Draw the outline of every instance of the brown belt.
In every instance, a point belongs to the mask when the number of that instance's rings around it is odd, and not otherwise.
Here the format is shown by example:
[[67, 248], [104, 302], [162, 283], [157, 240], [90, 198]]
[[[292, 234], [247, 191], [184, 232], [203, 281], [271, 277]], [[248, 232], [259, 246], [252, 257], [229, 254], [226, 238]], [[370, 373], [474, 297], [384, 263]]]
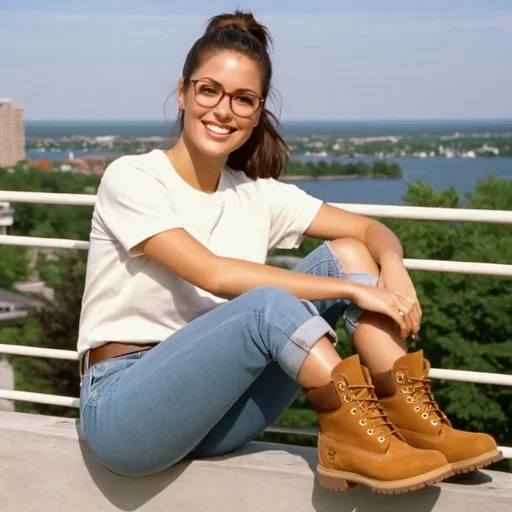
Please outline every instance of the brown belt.
[[107, 343], [97, 348], [90, 350], [89, 361], [89, 368], [101, 361], [110, 358], [126, 355], [140, 351], [148, 350], [154, 347], [157, 344], [133, 344], [118, 342], [107, 342]]

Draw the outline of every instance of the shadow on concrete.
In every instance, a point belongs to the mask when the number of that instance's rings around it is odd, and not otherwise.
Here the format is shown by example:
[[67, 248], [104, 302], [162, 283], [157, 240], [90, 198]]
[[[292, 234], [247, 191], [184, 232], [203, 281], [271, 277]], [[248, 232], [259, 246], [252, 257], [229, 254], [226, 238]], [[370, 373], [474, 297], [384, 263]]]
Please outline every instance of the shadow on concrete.
[[301, 457], [308, 465], [312, 473], [314, 483], [311, 501], [313, 508], [318, 512], [368, 512], [397, 512], [401, 511], [430, 512], [434, 507], [439, 498], [441, 491], [440, 486], [430, 486], [421, 490], [398, 495], [384, 495], [375, 493], [365, 486], [358, 485], [344, 492], [329, 491], [321, 487], [316, 476], [317, 457], [316, 452], [309, 448], [292, 445], [277, 445], [273, 448], [272, 443], [260, 443], [260, 447], [256, 449], [252, 448], [249, 452], [276, 450], [288, 452], [292, 455]]
[[118, 508], [125, 511], [135, 511], [151, 500], [178, 479], [188, 466], [190, 461], [182, 462], [162, 472], [146, 477], [132, 478], [118, 475], [104, 467], [90, 451], [84, 439], [78, 419], [75, 424], [79, 440], [79, 445], [84, 462], [91, 477], [97, 487], [108, 501]]
[[492, 481], [492, 477], [488, 474], [481, 471], [473, 471], [473, 472], [465, 474], [456, 475], [445, 480], [445, 483], [462, 485], [463, 486], [473, 486], [486, 484]]

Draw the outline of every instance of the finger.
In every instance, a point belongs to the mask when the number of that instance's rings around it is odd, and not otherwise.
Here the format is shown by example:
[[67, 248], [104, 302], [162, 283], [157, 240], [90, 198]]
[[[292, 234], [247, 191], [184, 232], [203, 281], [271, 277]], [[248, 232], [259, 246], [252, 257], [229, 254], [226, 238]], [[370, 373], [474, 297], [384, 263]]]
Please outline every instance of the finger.
[[417, 308], [419, 313], [420, 323], [421, 324], [423, 313], [423, 311], [419, 302], [417, 304]]
[[405, 296], [408, 300], [412, 300], [413, 304], [413, 316], [416, 326], [417, 324], [416, 333], [419, 331], [421, 323], [423, 312], [416, 294], [415, 291], [409, 296]]
[[406, 325], [407, 329], [406, 338], [411, 336], [414, 335], [414, 326], [413, 321], [411, 315], [411, 311], [408, 311], [403, 309], [401, 310], [404, 314], [404, 318]]
[[404, 316], [400, 314], [400, 310], [395, 307], [390, 308], [389, 316], [396, 322], [400, 329], [400, 334], [401, 338], [405, 339], [407, 336], [407, 327]]
[[411, 311], [411, 317], [413, 324], [413, 332], [412, 336], [414, 337], [418, 332], [420, 327], [421, 321], [421, 317], [420, 310], [418, 304], [414, 304]]
[[411, 313], [413, 309], [412, 305], [407, 301], [403, 299], [399, 298], [397, 307], [401, 313], [398, 314], [403, 314], [403, 317], [406, 324], [407, 330], [406, 336], [408, 337], [415, 334], [415, 327], [413, 319]]
[[417, 299], [414, 299], [408, 296], [400, 295], [400, 297], [404, 299], [409, 306], [410, 304], [410, 311], [409, 316], [411, 320], [411, 329], [410, 334], [413, 339], [419, 330], [421, 323], [421, 313]]

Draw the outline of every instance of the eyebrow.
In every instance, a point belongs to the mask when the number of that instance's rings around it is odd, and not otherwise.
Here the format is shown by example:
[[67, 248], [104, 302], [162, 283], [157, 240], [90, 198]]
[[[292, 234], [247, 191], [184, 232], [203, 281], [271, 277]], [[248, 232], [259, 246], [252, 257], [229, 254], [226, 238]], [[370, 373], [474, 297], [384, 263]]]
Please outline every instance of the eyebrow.
[[[261, 96], [256, 92], [255, 91], [248, 88], [239, 88], [241, 89], [237, 89], [232, 93], [241, 92], [248, 92], [254, 94], [259, 97]], [[208, 80], [221, 87], [225, 90], [224, 86], [221, 83], [214, 79], [210, 77], [203, 77], [199, 80]]]

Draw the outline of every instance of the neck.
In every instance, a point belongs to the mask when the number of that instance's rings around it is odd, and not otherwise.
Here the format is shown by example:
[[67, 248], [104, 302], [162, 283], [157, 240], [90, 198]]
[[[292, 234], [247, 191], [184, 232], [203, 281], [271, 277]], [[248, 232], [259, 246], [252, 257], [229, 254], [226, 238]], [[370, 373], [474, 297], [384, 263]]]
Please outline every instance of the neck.
[[165, 152], [177, 173], [185, 181], [192, 187], [206, 193], [213, 193], [217, 190], [222, 170], [227, 160], [227, 157], [217, 158], [213, 158], [207, 155], [200, 153], [190, 141], [182, 134], [175, 146]]

